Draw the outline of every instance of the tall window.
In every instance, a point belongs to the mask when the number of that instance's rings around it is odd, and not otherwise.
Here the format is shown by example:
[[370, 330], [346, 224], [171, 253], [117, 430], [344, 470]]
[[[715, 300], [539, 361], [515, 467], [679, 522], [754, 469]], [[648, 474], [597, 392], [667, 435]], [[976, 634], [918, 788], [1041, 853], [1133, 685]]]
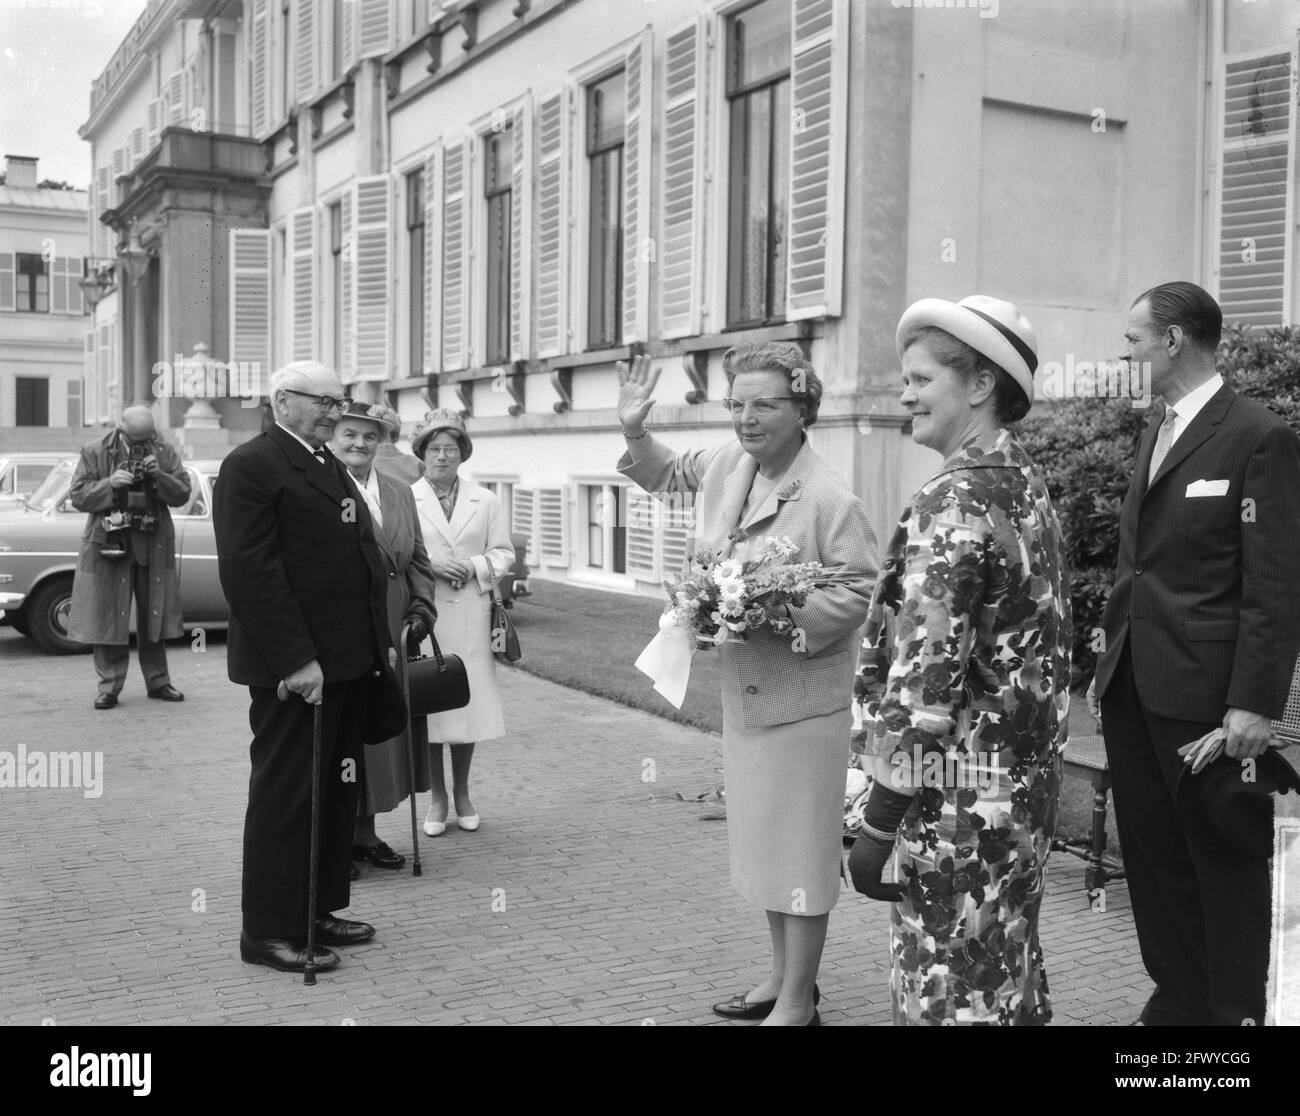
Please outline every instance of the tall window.
[[329, 228], [331, 292], [332, 296], [331, 314], [332, 320], [332, 355], [335, 369], [340, 369], [342, 364], [343, 344], [342, 324], [343, 294], [343, 274], [342, 205], [340, 201], [328, 206], [327, 212]]
[[39, 312], [49, 312], [49, 274], [47, 264], [40, 254], [18, 253], [16, 259], [16, 309], [20, 311]]
[[622, 336], [623, 155], [626, 109], [626, 77], [622, 70], [587, 87], [586, 146], [589, 176], [588, 281], [588, 347], [597, 348], [617, 344]]
[[727, 325], [734, 328], [782, 320], [785, 312], [787, 212], [790, 118], [791, 18], [789, 0], [763, 0], [728, 20], [726, 84], [730, 127], [729, 172]]
[[408, 236], [408, 270], [409, 370], [411, 375], [419, 375], [423, 368], [426, 294], [425, 255], [424, 182], [423, 170], [416, 170], [406, 176], [406, 225]]
[[485, 194], [487, 205], [486, 330], [486, 360], [489, 364], [509, 360], [510, 338], [511, 217], [513, 162], [513, 131], [508, 123], [503, 129], [490, 133], [485, 139]]
[[587, 540], [587, 567], [614, 573], [627, 573], [627, 487], [620, 485], [583, 485]]
[[50, 382], [48, 378], [23, 377], [15, 377], [15, 426], [49, 426], [49, 390]]

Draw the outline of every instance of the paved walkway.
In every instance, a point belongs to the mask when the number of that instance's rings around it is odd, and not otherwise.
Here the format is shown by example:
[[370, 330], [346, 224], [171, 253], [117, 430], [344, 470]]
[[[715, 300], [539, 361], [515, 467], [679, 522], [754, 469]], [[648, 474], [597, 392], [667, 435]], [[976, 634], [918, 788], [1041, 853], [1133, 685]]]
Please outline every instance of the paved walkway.
[[[88, 657], [50, 658], [7, 628], [0, 628], [0, 749], [103, 751], [104, 787], [97, 799], [75, 789], [0, 789], [0, 1023], [121, 1024], [415, 1023], [725, 1024], [708, 1007], [758, 979], [767, 953], [766, 921], [728, 888], [725, 824], [700, 820], [703, 807], [673, 797], [698, 793], [718, 778], [719, 739], [510, 670], [503, 671], [509, 737], [477, 749], [474, 800], [484, 820], [481, 831], [421, 839], [424, 875], [367, 868], [353, 888], [352, 914], [380, 928], [374, 943], [343, 951], [343, 964], [307, 989], [300, 979], [238, 961], [240, 848], [248, 772], [246, 694], [226, 681], [224, 639], [215, 636], [201, 655], [184, 642], [170, 646], [174, 682], [188, 695], [183, 706], [147, 702], [136, 666], [116, 712], [93, 712], [93, 671]], [[1147, 993], [1122, 883], [1112, 885], [1105, 914], [1089, 910], [1078, 860], [1059, 853], [1052, 861], [1042, 934], [1058, 1023], [1119, 1024], [1133, 1019]], [[886, 908], [846, 891], [832, 918], [820, 979], [826, 1024], [887, 1024]], [[409, 815], [398, 810], [379, 822], [381, 836], [410, 856]]]

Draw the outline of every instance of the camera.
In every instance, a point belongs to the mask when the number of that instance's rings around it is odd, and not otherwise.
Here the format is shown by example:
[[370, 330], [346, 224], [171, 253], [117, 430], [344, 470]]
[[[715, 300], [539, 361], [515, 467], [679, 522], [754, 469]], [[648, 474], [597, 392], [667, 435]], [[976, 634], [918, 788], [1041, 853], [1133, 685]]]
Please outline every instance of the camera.
[[154, 531], [158, 523], [155, 504], [156, 494], [156, 479], [149, 474], [145, 460], [156, 451], [153, 442], [127, 442], [127, 458], [120, 466], [131, 473], [132, 479], [129, 484], [114, 491], [114, 507], [101, 521], [107, 537], [99, 552], [105, 559], [116, 560], [126, 556], [128, 548], [128, 530], [133, 529], [146, 533]]

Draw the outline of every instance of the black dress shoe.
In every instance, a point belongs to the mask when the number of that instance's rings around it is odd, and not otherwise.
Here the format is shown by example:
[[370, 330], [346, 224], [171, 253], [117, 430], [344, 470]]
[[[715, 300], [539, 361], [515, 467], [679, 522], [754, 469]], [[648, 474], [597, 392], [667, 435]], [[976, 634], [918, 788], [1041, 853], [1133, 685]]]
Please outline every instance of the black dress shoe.
[[111, 693], [98, 694], [94, 702], [94, 708], [97, 710], [106, 710], [115, 708], [118, 703], [118, 699], [116, 695]]
[[318, 919], [316, 923], [316, 939], [318, 943], [328, 946], [347, 946], [360, 944], [373, 938], [375, 934], [375, 928], [371, 925], [363, 922], [346, 920], [330, 915]]
[[[241, 931], [240, 952], [242, 960], [248, 963], [265, 965], [286, 972], [303, 972], [307, 958], [306, 948], [283, 938], [254, 938]], [[339, 956], [330, 950], [318, 947], [314, 954], [316, 971], [329, 971], [339, 964]]]
[[400, 869], [405, 863], [407, 859], [403, 855], [395, 853], [385, 842], [380, 841], [376, 846], [353, 845], [353, 860], [368, 860], [377, 867], [385, 869]]
[[148, 692], [148, 698], [170, 702], [179, 702], [184, 700], [184, 694], [169, 684]]
[[[747, 1020], [762, 1019], [770, 1015], [776, 1004], [776, 999], [759, 1002], [746, 1002], [746, 993], [742, 992], [731, 1000], [724, 1003], [714, 1004], [712, 1010], [717, 1014], [727, 1019]], [[815, 1008], [820, 1002], [820, 988], [814, 983], [813, 999]]]

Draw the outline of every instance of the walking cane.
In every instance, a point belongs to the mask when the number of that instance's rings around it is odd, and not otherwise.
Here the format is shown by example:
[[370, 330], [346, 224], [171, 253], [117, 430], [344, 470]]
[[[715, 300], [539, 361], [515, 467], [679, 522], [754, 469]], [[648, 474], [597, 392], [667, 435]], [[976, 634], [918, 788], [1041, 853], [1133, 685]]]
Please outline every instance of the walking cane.
[[[416, 726], [416, 718], [411, 716], [408, 723], [407, 738], [407, 756], [410, 792], [410, 813], [412, 837], [413, 857], [413, 875], [417, 877], [422, 875], [418, 837], [416, 803], [416, 786], [414, 754]], [[409, 660], [412, 655], [412, 644], [415, 643], [414, 655], [418, 657], [419, 651], [418, 642], [413, 641], [409, 623], [403, 627], [402, 636], [403, 651]], [[408, 712], [410, 707], [409, 673], [403, 664], [402, 676]]]
[[316, 985], [315, 949], [317, 885], [319, 854], [320, 776], [322, 743], [322, 717], [323, 697], [322, 702], [313, 706], [312, 798], [309, 871], [307, 955], [303, 972], [305, 985]]

